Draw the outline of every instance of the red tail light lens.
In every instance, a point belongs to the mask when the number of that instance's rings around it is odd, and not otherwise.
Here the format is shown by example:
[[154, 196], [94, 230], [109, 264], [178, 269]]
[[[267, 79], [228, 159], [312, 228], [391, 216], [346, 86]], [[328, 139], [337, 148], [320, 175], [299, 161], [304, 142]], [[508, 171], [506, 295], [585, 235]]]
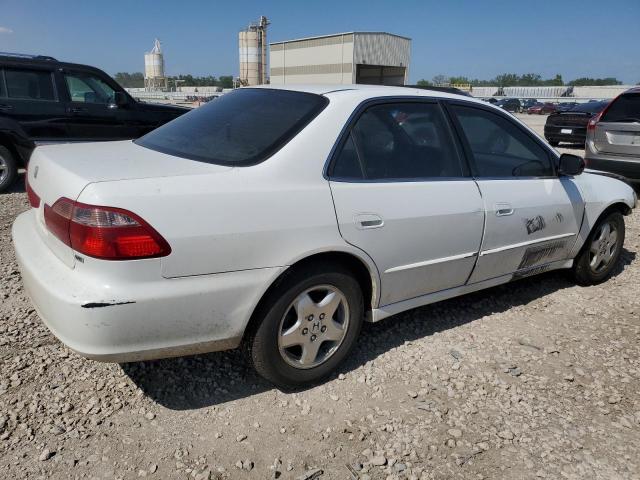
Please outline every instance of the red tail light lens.
[[47, 226], [52, 233], [62, 241], [78, 252], [93, 257], [108, 260], [126, 260], [159, 257], [168, 255], [171, 251], [170, 247], [164, 238], [142, 219], [131, 212], [118, 208], [95, 206], [74, 202], [66, 198], [61, 198], [51, 207], [45, 205], [45, 219]]
[[32, 208], [38, 208], [40, 205], [40, 198], [31, 187], [28, 181], [28, 172], [29, 171], [25, 172], [25, 189], [27, 193], [29, 203]]

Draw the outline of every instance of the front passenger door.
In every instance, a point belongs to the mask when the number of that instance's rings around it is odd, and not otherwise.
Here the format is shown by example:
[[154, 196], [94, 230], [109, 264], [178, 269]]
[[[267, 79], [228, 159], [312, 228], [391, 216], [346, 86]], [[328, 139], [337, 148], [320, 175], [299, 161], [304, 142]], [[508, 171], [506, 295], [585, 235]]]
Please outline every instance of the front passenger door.
[[583, 215], [583, 202], [578, 190], [569, 178], [556, 176], [552, 153], [535, 137], [508, 115], [485, 108], [467, 104], [458, 103], [450, 106], [463, 139], [474, 177], [481, 190], [486, 216], [485, 232], [478, 262], [468, 283], [473, 283], [513, 273], [519, 276], [536, 273], [552, 262], [566, 259], [575, 241]]
[[68, 110], [68, 131], [69, 139], [73, 141], [88, 141], [111, 140], [133, 138], [136, 136], [130, 134], [128, 126], [122, 120], [118, 114], [118, 109], [114, 102], [114, 96], [115, 90], [98, 76], [81, 72], [67, 72], [63, 74], [65, 87], [69, 96]]

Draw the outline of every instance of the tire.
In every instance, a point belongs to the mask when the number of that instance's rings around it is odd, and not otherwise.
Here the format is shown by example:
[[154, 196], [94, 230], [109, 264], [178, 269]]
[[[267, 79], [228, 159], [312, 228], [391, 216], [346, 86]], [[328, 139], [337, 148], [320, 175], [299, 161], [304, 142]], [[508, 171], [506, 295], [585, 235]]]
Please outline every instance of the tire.
[[[294, 389], [313, 385], [328, 377], [351, 351], [361, 330], [364, 313], [362, 290], [350, 271], [339, 266], [324, 268], [314, 266], [293, 271], [269, 294], [259, 311], [245, 339], [244, 347], [249, 360], [260, 375], [282, 389]], [[331, 305], [338, 306], [333, 315], [329, 306], [320, 306], [333, 293]], [[331, 324], [326, 320], [330, 313]]]
[[4, 146], [0, 145], [0, 192], [6, 191], [16, 180], [18, 173], [18, 168], [16, 160], [12, 153]]
[[549, 144], [553, 147], [558, 147], [559, 145], [559, 141], [553, 141], [549, 140]]
[[[601, 218], [596, 224], [575, 261], [572, 270], [572, 275], [576, 283], [583, 285], [595, 285], [608, 279], [619, 261], [625, 237], [625, 226], [624, 219], [621, 213], [617, 211], [613, 211]], [[606, 232], [607, 226], [610, 232], [616, 232], [614, 241], [611, 235], [607, 236]], [[594, 257], [598, 257], [599, 261]]]

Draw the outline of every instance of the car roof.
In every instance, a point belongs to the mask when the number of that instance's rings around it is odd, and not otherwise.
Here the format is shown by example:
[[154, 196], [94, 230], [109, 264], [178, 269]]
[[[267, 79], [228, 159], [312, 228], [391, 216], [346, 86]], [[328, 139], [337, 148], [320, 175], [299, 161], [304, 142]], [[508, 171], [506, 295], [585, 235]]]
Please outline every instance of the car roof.
[[315, 94], [320, 95], [327, 95], [338, 93], [357, 96], [374, 98], [387, 96], [392, 97], [399, 97], [403, 96], [412, 97], [421, 96], [435, 98], [440, 98], [457, 99], [476, 102], [484, 104], [484, 102], [473, 97], [437, 90], [432, 90], [407, 86], [390, 86], [359, 84], [304, 84], [300, 85], [296, 84], [276, 85], [270, 84], [243, 88], [273, 89], [295, 91]]
[[60, 61], [50, 56], [38, 55], [17, 54], [5, 52], [0, 52], [0, 64], [2, 65], [16, 67], [39, 67], [90, 70], [97, 72], [104, 73], [103, 71], [93, 66]]

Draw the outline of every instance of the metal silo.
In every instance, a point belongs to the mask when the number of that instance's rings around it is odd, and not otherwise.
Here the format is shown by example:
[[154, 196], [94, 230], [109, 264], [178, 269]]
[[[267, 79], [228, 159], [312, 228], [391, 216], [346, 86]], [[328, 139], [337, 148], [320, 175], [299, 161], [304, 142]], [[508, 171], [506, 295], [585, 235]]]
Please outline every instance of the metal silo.
[[145, 90], [152, 90], [167, 89], [167, 80], [164, 73], [164, 60], [161, 48], [161, 44], [159, 40], [155, 38], [153, 50], [145, 54]]
[[259, 22], [250, 24], [246, 29], [239, 32], [239, 62], [240, 66], [239, 81], [240, 85], [249, 86], [263, 84], [267, 83], [267, 70], [266, 66], [267, 46], [267, 42], [266, 33], [269, 22], [265, 16], [261, 16]]

